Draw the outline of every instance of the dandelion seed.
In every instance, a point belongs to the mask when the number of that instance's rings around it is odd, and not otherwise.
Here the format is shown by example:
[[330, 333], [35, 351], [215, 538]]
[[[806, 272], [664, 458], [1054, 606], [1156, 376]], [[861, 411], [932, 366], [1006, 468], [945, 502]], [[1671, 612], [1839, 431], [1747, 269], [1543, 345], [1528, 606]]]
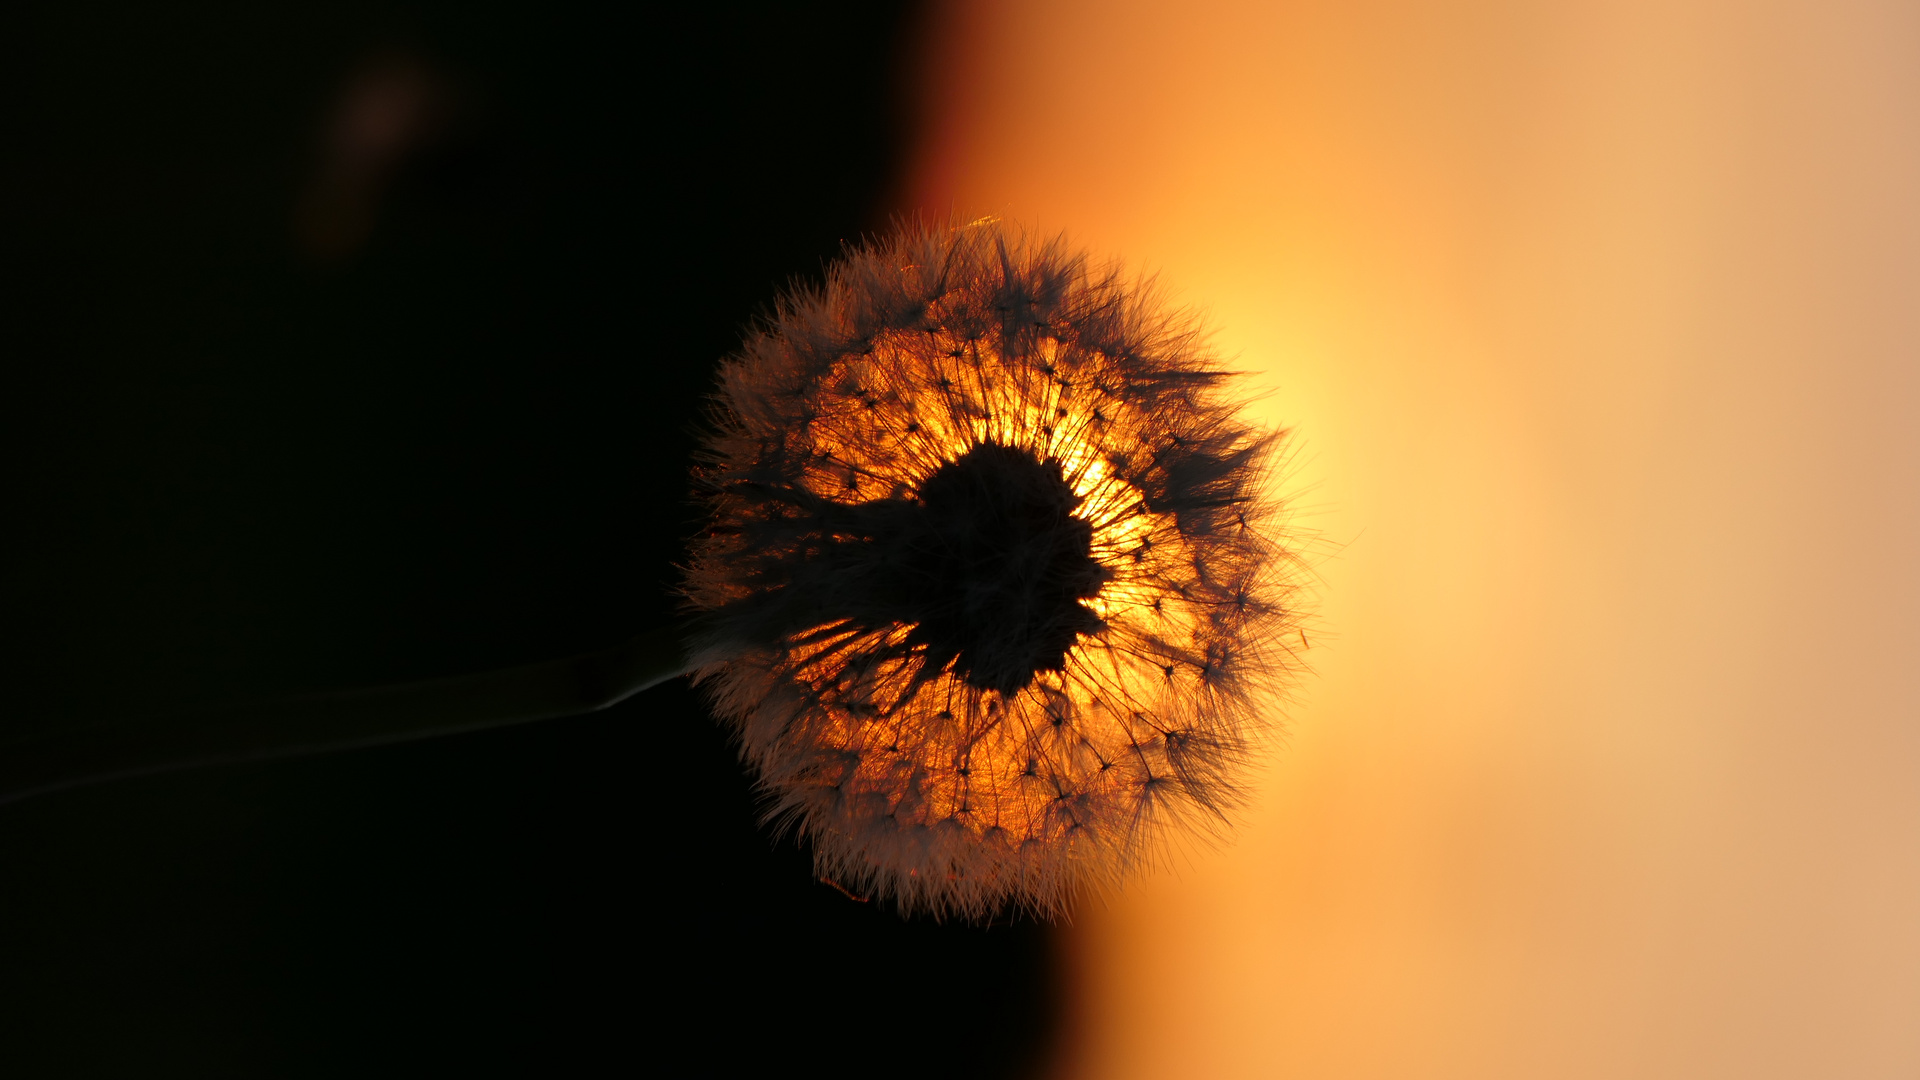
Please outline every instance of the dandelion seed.
[[1056, 242], [1031, 243], [988, 221], [961, 228], [913, 230], [848, 253], [818, 290], [795, 290], [722, 368], [714, 425], [696, 478], [714, 521], [692, 553], [684, 591], [696, 615], [691, 664], [769, 799], [770, 815], [810, 839], [820, 877], [910, 910], [977, 918], [1010, 905], [1055, 914], [1074, 893], [1115, 881], [1168, 825], [1218, 823], [1241, 796], [1236, 780], [1264, 723], [1258, 711], [1288, 658], [1274, 643], [1291, 624], [1290, 555], [1262, 483], [1278, 437], [1241, 420], [1229, 381], [1189, 319], [1162, 313], [1147, 295]]

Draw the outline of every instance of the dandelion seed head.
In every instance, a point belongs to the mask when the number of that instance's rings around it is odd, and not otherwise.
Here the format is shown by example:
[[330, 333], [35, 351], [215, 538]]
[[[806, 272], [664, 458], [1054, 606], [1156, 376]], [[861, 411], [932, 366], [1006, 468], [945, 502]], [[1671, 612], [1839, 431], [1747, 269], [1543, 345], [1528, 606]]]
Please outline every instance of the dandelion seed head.
[[990, 221], [959, 228], [915, 228], [847, 253], [817, 289], [795, 289], [722, 367], [713, 423], [696, 479], [712, 518], [686, 569], [695, 671], [768, 797], [769, 814], [808, 838], [821, 876], [913, 911], [976, 918], [1012, 906], [1053, 915], [1077, 892], [1108, 885], [1140, 859], [1160, 829], [1223, 822], [1291, 654], [1278, 641], [1292, 625], [1292, 557], [1264, 482], [1278, 437], [1243, 420], [1227, 374], [1190, 318], [1166, 312], [1114, 268], [1098, 268], [1059, 241], [1033, 243]]

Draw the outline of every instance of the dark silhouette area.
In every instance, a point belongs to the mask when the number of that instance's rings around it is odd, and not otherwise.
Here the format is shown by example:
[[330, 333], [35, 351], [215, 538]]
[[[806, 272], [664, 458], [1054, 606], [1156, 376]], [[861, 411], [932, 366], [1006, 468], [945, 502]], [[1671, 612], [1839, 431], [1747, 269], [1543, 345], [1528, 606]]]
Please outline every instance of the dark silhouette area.
[[[713, 364], [779, 289], [884, 222], [905, 133], [899, 66], [920, 14], [913, 3], [565, 7], [469, 4], [37, 4], [6, 16], [0, 227], [10, 286], [0, 294], [5, 544], [0, 570], [1, 742], [108, 719], [521, 664], [605, 647], [665, 621], [683, 537], [696, 527], [685, 470]], [[674, 682], [601, 714], [376, 749], [127, 780], [0, 807], [0, 1073], [23, 1076], [741, 1075], [784, 1072], [971, 1077], [1028, 1075], [1053, 1015], [1045, 929], [1027, 921], [982, 928], [903, 920], [812, 879], [807, 852], [759, 827], [750, 783], [694, 693]]]

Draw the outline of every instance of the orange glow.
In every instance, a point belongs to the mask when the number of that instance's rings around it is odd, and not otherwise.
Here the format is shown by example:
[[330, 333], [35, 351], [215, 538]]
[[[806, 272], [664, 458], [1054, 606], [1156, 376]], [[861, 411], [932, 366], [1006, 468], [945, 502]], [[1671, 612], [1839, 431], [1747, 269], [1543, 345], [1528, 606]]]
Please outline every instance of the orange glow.
[[[1096, 385], [1114, 376], [1111, 359], [1042, 337], [1029, 357], [1002, 357], [979, 340], [917, 330], [883, 334], [863, 353], [842, 358], [824, 382], [851, 389], [842, 409], [821, 411], [813, 427], [813, 455], [801, 482], [816, 495], [851, 502], [910, 497], [942, 466], [983, 443], [1017, 447], [1043, 461], [1060, 461], [1065, 482], [1082, 501], [1074, 515], [1092, 526], [1092, 556], [1111, 577], [1088, 604], [1110, 627], [1108, 635], [1083, 639], [1067, 654], [1065, 670], [1042, 672], [1033, 686], [1015, 694], [984, 694], [979, 729], [962, 734], [915, 731], [942, 702], [964, 722], [969, 714], [951, 700], [967, 688], [953, 675], [924, 688], [918, 659], [894, 659], [868, 674], [863, 710], [827, 709], [817, 739], [856, 761], [842, 785], [856, 797], [878, 794], [900, 815], [911, 791], [925, 801], [911, 812], [928, 823], [955, 821], [986, 837], [1008, 836], [1014, 844], [1064, 840], [1060, 830], [1094, 823], [1061, 816], [1055, 771], [1112, 788], [1139, 782], [1133, 762], [1149, 776], [1165, 766], [1163, 745], [1188, 733], [1169, 726], [1193, 710], [1171, 706], [1168, 699], [1207, 692], [1199, 658], [1138, 648], [1148, 638], [1184, 650], [1210, 618], [1204, 605], [1163, 585], [1197, 556], [1171, 514], [1148, 511], [1145, 494], [1108, 465], [1156, 449], [1135, 441], [1150, 418], [1102, 413], [1123, 406]], [[798, 635], [795, 672], [802, 683], [823, 684], [838, 677], [846, 651], [865, 635], [836, 624]], [[1075, 712], [1058, 737], [1045, 734], [1064, 708]], [[938, 383], [919, 377], [927, 356], [937, 357]], [[903, 641], [912, 627], [895, 625], [879, 633]], [[908, 707], [917, 694], [934, 703], [926, 708]], [[901, 778], [907, 771], [926, 778], [911, 785]], [[1036, 770], [1035, 749], [1047, 760]]]
[[936, 29], [928, 139], [907, 202], [929, 213], [998, 214], [1146, 266], [1222, 328], [1222, 351], [1265, 379], [1271, 421], [1297, 429], [1304, 519], [1338, 549], [1322, 561], [1313, 664], [1245, 827], [1223, 851], [1200, 851], [1080, 914], [1069, 936], [1073, 1020], [1058, 1068], [1063, 1078], [1912, 1076], [1920, 1067], [1920, 405], [1920, 13], [1902, 3], [1362, 3], [985, 0], [952, 6]]
[[716, 695], [762, 780], [811, 838], [824, 874], [897, 896], [907, 908], [982, 917], [1010, 903], [1052, 914], [1079, 891], [1112, 882], [1175, 823], [1213, 825], [1238, 800], [1263, 692], [1291, 665], [1291, 552], [1261, 480], [1275, 438], [1241, 417], [1238, 389], [1184, 319], [1120, 276], [1049, 241], [1028, 241], [990, 221], [906, 234], [843, 261], [819, 293], [786, 299], [775, 322], [723, 368], [729, 423], [708, 445], [716, 527], [696, 550], [696, 598], [713, 616], [702, 644], [724, 686]]

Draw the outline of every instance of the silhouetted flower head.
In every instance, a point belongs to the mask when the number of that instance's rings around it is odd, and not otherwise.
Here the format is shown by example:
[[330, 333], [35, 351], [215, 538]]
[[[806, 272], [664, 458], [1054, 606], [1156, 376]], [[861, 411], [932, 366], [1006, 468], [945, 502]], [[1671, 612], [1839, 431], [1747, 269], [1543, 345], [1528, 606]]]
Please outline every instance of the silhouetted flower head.
[[1051, 914], [1077, 890], [1107, 883], [1139, 857], [1157, 827], [1172, 821], [1218, 822], [1239, 796], [1236, 781], [1289, 656], [1278, 637], [1289, 621], [1289, 556], [1262, 486], [1277, 436], [1249, 426], [1190, 318], [1165, 314], [1113, 269], [1097, 269], [1057, 241], [1033, 244], [988, 221], [957, 229], [916, 229], [846, 254], [818, 290], [795, 290], [722, 368], [715, 422], [697, 478], [713, 518], [694, 548], [685, 591], [695, 610], [694, 666], [780, 817], [809, 837], [822, 875], [917, 910], [976, 917], [1013, 904]]

